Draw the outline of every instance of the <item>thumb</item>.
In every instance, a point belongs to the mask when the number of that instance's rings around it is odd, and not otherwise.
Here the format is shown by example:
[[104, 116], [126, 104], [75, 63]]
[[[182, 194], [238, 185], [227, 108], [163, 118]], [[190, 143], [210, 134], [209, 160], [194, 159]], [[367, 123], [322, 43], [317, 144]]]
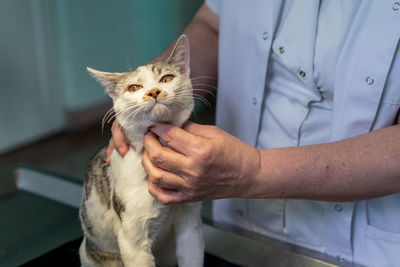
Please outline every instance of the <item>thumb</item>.
[[212, 139], [216, 137], [216, 132], [218, 131], [219, 133], [219, 129], [215, 126], [211, 125], [203, 125], [191, 122], [190, 123], [189, 121], [185, 123], [182, 128], [186, 131], [194, 135], [205, 138], [210, 139]]

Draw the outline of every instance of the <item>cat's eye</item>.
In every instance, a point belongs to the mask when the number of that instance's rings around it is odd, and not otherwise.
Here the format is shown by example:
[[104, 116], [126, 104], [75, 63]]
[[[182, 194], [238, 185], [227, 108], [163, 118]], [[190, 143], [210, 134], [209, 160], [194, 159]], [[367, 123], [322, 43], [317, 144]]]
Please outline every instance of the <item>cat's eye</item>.
[[173, 80], [175, 76], [171, 74], [166, 74], [168, 75], [165, 75], [161, 78], [159, 82], [162, 83], [167, 83]]
[[140, 89], [144, 87], [143, 86], [135, 84], [131, 85], [127, 88], [127, 91], [131, 93], [135, 92]]

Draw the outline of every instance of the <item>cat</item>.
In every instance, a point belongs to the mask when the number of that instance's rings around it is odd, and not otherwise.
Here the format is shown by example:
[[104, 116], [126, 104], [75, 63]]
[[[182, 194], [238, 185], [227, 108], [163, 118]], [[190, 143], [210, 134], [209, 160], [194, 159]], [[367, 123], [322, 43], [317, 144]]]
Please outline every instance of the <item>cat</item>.
[[106, 165], [106, 151], [104, 147], [92, 160], [87, 170], [80, 210], [80, 217], [84, 234], [84, 238], [79, 250], [82, 266], [134, 266], [138, 267], [155, 266], [191, 266], [203, 266], [204, 244], [200, 213], [201, 203], [187, 203], [165, 206], [156, 201], [149, 193], [147, 175], [141, 164], [143, 149], [143, 138], [149, 128], [159, 122], [166, 122], [180, 127], [189, 118], [194, 106], [189, 64], [190, 57], [189, 42], [186, 35], [181, 35], [168, 59], [163, 62], [157, 62], [139, 67], [135, 71], [120, 73], [109, 73], [87, 68], [91, 75], [101, 83], [113, 100], [113, 109], [120, 124], [133, 147], [123, 158], [115, 150], [112, 152], [110, 165]]

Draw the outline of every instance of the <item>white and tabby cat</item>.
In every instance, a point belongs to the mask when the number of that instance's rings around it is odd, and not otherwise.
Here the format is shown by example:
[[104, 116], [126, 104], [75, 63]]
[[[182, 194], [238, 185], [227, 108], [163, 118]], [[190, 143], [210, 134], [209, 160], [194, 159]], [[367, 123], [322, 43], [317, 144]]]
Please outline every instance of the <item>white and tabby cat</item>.
[[95, 78], [106, 87], [106, 91], [113, 99], [113, 108], [119, 122], [135, 149], [130, 149], [123, 159], [115, 150], [112, 154], [110, 166], [105, 163], [106, 157], [105, 149], [101, 150], [92, 160], [87, 171], [80, 212], [80, 216], [84, 233], [84, 239], [80, 248], [81, 262], [83, 266], [133, 266], [142, 267], [159, 265], [164, 266], [187, 266], [194, 267], [203, 265], [204, 246], [200, 213], [200, 203], [190, 203], [167, 206], [160, 204], [149, 194], [147, 175], [141, 164], [143, 149], [143, 137], [151, 126], [158, 122], [165, 122], [180, 126], [188, 119], [194, 106], [191, 82], [189, 76], [189, 43], [186, 36], [182, 35], [177, 42], [171, 56], [164, 62], [159, 62], [139, 67], [134, 72], [118, 73], [107, 73], [87, 68]]

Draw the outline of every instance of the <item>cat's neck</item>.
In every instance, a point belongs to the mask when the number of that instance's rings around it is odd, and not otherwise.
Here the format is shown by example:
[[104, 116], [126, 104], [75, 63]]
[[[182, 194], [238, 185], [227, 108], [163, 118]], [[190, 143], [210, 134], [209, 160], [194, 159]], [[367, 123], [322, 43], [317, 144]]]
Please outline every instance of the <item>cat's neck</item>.
[[137, 153], [142, 153], [144, 147], [143, 143], [144, 139], [144, 135], [148, 132], [148, 128], [151, 126], [139, 126], [135, 125], [135, 126], [128, 127], [124, 127], [124, 131], [130, 143], [135, 149]]
[[[124, 131], [125, 135], [129, 139], [130, 143], [135, 149], [136, 153], [142, 153], [144, 146], [143, 141], [144, 143], [144, 137], [151, 127], [158, 123], [162, 122], [150, 121], [132, 121], [127, 118], [123, 116], [117, 116], [117, 118]], [[179, 127], [186, 121], [186, 117], [190, 117], [188, 115], [184, 117], [176, 117], [175, 120], [169, 121], [163, 123], [168, 123], [173, 125]]]

